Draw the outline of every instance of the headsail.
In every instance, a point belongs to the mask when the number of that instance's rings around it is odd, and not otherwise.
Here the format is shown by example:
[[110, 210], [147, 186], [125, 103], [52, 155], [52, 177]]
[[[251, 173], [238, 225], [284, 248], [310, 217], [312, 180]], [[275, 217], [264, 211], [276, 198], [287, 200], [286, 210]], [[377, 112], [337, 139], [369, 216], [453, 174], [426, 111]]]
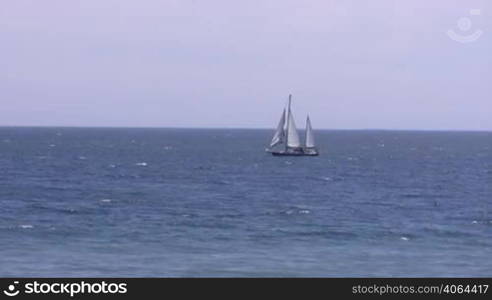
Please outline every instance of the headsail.
[[279, 144], [280, 144], [284, 143], [285, 137], [285, 132], [284, 128], [285, 124], [285, 115], [286, 113], [285, 108], [282, 113], [282, 115], [279, 122], [275, 133], [270, 144], [270, 147], [273, 147]]
[[315, 143], [313, 131], [311, 126], [311, 122], [309, 117], [308, 115], [306, 122], [306, 129], [305, 146], [308, 148], [313, 148], [315, 147]]

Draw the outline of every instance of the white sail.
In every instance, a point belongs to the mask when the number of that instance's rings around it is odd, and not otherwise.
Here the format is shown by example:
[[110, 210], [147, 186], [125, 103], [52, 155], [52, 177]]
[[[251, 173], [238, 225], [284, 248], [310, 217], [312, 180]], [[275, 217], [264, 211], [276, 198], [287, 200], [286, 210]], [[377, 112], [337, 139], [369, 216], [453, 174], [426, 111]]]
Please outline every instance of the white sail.
[[288, 119], [287, 136], [287, 146], [290, 147], [296, 148], [301, 147], [301, 145], [298, 133], [295, 124], [292, 112], [291, 113], [290, 108], [289, 106], [289, 111], [288, 115], [289, 115]]
[[309, 116], [308, 115], [306, 122], [306, 129], [305, 146], [308, 148], [313, 148], [315, 147], [315, 143], [314, 136]]
[[279, 144], [284, 143], [285, 137], [284, 124], [285, 126], [285, 108], [284, 110], [281, 117], [279, 122], [275, 133], [270, 144], [270, 147], [273, 147]]

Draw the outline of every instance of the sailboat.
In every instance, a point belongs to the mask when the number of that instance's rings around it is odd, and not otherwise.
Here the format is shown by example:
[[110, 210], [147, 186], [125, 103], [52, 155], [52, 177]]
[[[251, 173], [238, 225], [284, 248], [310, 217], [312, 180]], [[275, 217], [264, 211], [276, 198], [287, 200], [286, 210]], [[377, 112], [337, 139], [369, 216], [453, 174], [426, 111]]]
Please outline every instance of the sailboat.
[[319, 151], [315, 145], [314, 136], [309, 116], [307, 116], [306, 123], [306, 127], [304, 145], [301, 144], [299, 134], [298, 134], [291, 108], [291, 101], [292, 97], [290, 94], [289, 97], [288, 108], [283, 110], [281, 117], [274, 135], [271, 141], [270, 146], [266, 151], [275, 156], [315, 156], [319, 155]]

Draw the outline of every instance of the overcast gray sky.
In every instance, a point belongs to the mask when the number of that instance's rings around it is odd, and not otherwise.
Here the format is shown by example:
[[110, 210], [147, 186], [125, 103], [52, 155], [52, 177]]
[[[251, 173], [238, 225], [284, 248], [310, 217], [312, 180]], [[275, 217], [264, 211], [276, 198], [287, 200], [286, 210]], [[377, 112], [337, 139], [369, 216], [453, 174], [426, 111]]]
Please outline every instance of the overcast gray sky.
[[[492, 130], [492, 2], [488, 0], [473, 1], [453, 0], [297, 0], [250, 0], [246, 1], [200, 0], [1, 0], [0, 13], [0, 125], [82, 126], [219, 127], [275, 127], [289, 92], [294, 96], [293, 110], [299, 125], [309, 112], [314, 128], [456, 129], [469, 130]], [[455, 38], [473, 40], [468, 43], [458, 42]], [[447, 30], [454, 30], [454, 39], [448, 36]]]

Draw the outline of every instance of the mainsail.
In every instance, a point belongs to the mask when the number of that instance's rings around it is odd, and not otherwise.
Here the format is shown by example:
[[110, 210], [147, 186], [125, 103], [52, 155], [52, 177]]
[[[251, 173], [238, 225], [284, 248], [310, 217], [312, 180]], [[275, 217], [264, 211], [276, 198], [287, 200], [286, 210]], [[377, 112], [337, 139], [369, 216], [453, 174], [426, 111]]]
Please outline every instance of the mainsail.
[[290, 98], [289, 101], [288, 119], [287, 130], [287, 147], [297, 148], [301, 147], [301, 145], [299, 137], [296, 126], [295, 125], [294, 118], [290, 108]]
[[284, 128], [285, 124], [285, 116], [286, 112], [284, 108], [280, 120], [275, 133], [270, 144], [270, 147], [273, 147], [284, 142], [285, 138], [285, 132]]
[[311, 122], [309, 117], [308, 115], [306, 122], [306, 129], [305, 146], [308, 148], [314, 148], [315, 146], [314, 136], [313, 131], [311, 126]]

